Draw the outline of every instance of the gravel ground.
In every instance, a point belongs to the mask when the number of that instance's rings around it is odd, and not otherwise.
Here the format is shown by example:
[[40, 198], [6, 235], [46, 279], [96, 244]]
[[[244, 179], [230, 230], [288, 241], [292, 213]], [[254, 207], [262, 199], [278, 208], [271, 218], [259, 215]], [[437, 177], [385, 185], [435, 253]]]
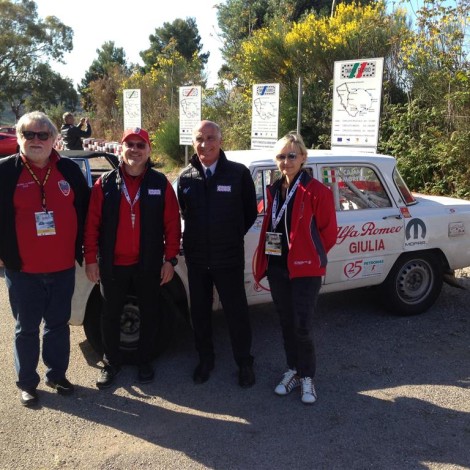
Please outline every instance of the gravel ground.
[[[255, 387], [247, 390], [239, 388], [223, 315], [215, 313], [216, 367], [208, 383], [197, 386], [192, 383], [191, 375], [196, 359], [190, 330], [183, 331], [170, 350], [156, 361], [156, 379], [153, 384], [137, 385], [134, 367], [125, 367], [114, 388], [99, 392], [95, 386], [100, 360], [89, 347], [81, 327], [72, 327], [72, 353], [69, 377], [77, 386], [76, 393], [69, 397], [58, 396], [41, 383], [39, 390], [41, 405], [37, 410], [21, 407], [15, 383], [12, 348], [13, 326], [4, 284], [0, 279], [0, 352], [2, 360], [0, 380], [0, 469], [270, 469], [470, 469], [470, 339], [469, 318], [470, 290], [460, 290], [446, 286], [434, 307], [424, 315], [406, 318], [391, 317], [380, 308], [375, 290], [360, 290], [321, 296], [315, 330], [318, 368], [316, 382], [319, 399], [311, 408], [302, 404], [297, 390], [287, 397], [277, 397], [271, 391], [285, 368], [277, 320], [270, 305], [252, 307], [257, 380]], [[461, 272], [461, 282], [470, 289], [468, 272]]]

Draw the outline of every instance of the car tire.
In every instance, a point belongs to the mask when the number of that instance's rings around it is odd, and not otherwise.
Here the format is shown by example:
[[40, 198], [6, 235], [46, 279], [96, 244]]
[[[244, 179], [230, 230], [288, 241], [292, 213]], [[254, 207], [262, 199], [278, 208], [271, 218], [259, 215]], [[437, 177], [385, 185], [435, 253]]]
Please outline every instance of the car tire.
[[[153, 359], [159, 356], [173, 341], [181, 323], [187, 321], [187, 306], [186, 297], [181, 280], [176, 275], [173, 281], [160, 290], [159, 315], [159, 322], [155, 332], [152, 355]], [[121, 337], [120, 350], [124, 364], [137, 364], [137, 351], [140, 323], [140, 315], [136, 297], [131, 293], [127, 296], [121, 317]], [[99, 288], [95, 287], [91, 294], [87, 304], [83, 325], [86, 338], [95, 352], [102, 358], [103, 352], [101, 333], [101, 314], [102, 302]], [[186, 308], [182, 310], [183, 305]], [[180, 294], [175, 297], [176, 293]]]
[[396, 262], [386, 279], [383, 285], [384, 293], [383, 300], [387, 309], [392, 313], [399, 316], [408, 316], [422, 313], [429, 309], [435, 302], [441, 291], [443, 283], [443, 266], [438, 257], [432, 253], [417, 252], [402, 255]]

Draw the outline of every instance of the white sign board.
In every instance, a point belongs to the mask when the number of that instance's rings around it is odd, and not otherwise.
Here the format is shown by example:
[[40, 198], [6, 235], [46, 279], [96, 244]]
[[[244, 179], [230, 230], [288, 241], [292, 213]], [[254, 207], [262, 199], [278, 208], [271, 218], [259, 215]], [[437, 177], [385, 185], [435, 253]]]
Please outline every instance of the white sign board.
[[333, 99], [331, 148], [346, 147], [375, 150], [378, 143], [383, 70], [383, 58], [375, 58], [373, 59], [365, 59], [345, 61], [336, 61], [334, 65]]
[[271, 149], [278, 139], [279, 103], [279, 84], [253, 84], [252, 111], [251, 148], [252, 149]]
[[124, 89], [123, 92], [124, 124], [124, 129], [135, 128], [141, 128], [141, 89]]
[[200, 86], [186, 86], [179, 88], [179, 127], [180, 145], [192, 145], [192, 130], [201, 120], [201, 96], [202, 94]]

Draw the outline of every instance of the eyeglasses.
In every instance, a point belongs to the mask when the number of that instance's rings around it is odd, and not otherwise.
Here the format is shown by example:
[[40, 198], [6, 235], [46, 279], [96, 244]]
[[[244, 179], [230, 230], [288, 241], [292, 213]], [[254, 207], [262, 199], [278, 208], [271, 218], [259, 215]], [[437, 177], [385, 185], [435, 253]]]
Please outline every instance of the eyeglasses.
[[142, 150], [146, 148], [146, 143], [144, 142], [128, 142], [126, 141], [124, 142], [127, 147], [131, 149], [135, 147], [138, 149]]
[[24, 138], [29, 141], [34, 139], [37, 136], [39, 140], [44, 141], [48, 140], [50, 138], [51, 134], [45, 131], [41, 132], [25, 131], [21, 132]]
[[291, 152], [286, 155], [287, 154], [279, 154], [275, 157], [277, 161], [284, 161], [287, 159], [292, 161], [296, 159], [297, 158], [297, 154], [295, 152]]

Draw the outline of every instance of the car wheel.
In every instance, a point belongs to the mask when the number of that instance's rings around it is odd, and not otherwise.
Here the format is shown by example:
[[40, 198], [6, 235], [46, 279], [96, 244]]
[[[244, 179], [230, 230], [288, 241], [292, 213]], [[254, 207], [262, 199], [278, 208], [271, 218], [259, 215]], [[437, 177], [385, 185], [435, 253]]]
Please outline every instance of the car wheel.
[[[173, 289], [161, 289], [159, 308], [159, 323], [156, 329], [153, 344], [152, 356], [155, 358], [165, 350], [166, 350], [174, 338], [181, 317], [181, 313], [178, 308], [178, 302], [180, 302], [180, 297], [173, 300], [174, 286]], [[136, 297], [131, 294], [127, 296], [120, 320], [121, 328], [120, 347], [123, 363], [128, 364], [135, 364], [137, 361], [137, 350], [140, 326], [140, 314]], [[83, 326], [86, 337], [93, 349], [102, 357], [103, 351], [100, 322], [102, 303], [99, 288], [95, 288], [92, 292], [87, 304], [86, 312]]]
[[383, 285], [385, 291], [385, 295], [383, 299], [388, 310], [396, 315], [405, 316], [423, 313], [433, 305], [441, 291], [443, 283], [443, 269], [442, 264], [435, 254], [427, 253], [411, 253], [401, 256], [396, 262]]

